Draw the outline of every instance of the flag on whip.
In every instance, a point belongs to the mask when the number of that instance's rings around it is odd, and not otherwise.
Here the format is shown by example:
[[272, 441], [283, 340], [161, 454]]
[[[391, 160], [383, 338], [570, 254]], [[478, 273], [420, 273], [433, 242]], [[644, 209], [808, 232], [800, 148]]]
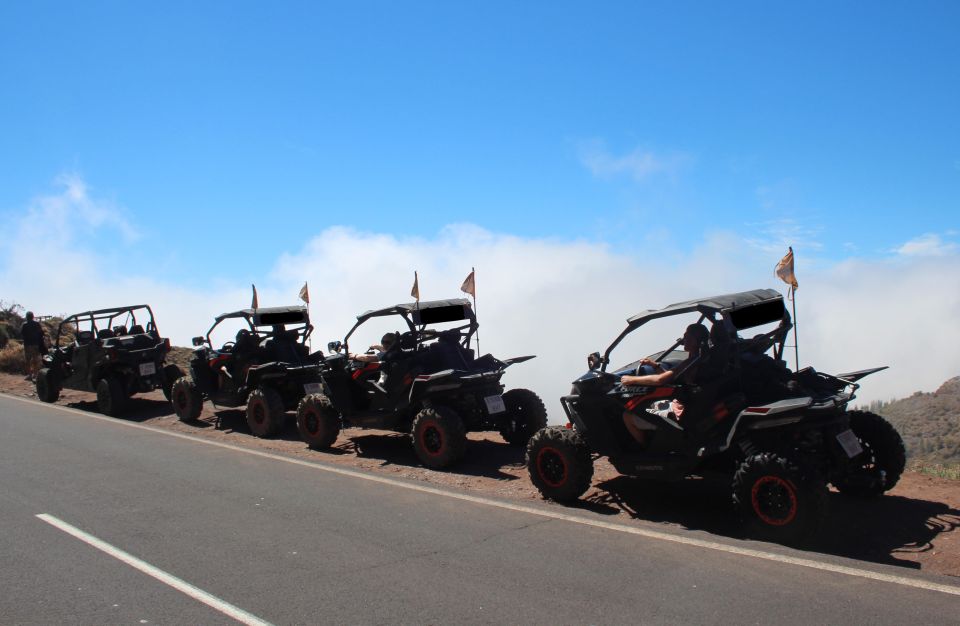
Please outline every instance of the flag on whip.
[[793, 323], [794, 339], [795, 361], [795, 369], [799, 371], [798, 342], [797, 319], [796, 310], [795, 293], [798, 287], [798, 282], [795, 276], [794, 265], [794, 254], [791, 245], [787, 253], [778, 263], [775, 269], [775, 275], [790, 286], [790, 290], [788, 294], [788, 299], [792, 301], [793, 307]]
[[463, 282], [460, 288], [461, 291], [470, 295], [476, 298], [475, 273], [475, 269], [471, 268], [473, 269]]
[[310, 302], [308, 287], [307, 281], [304, 285], [299, 292], [299, 298], [308, 305]]
[[[474, 314], [477, 315], [476, 295], [475, 268], [471, 268], [471, 272], [462, 283], [460, 289], [461, 291], [470, 295], [473, 297], [474, 310]], [[479, 331], [477, 330], [475, 335], [477, 344], [477, 353], [479, 354], [480, 350], [479, 337]]]
[[420, 295], [417, 272], [415, 270], [415, 280], [410, 295], [415, 298], [418, 303], [420, 299]]
[[258, 296], [257, 291], [255, 285], [252, 284], [252, 299], [251, 308], [255, 309], [259, 307], [258, 300]]
[[795, 276], [794, 269], [794, 254], [791, 245], [788, 249], [788, 253], [780, 260], [775, 269], [775, 275], [786, 283], [791, 286], [792, 291], [798, 290], [798, 282]]

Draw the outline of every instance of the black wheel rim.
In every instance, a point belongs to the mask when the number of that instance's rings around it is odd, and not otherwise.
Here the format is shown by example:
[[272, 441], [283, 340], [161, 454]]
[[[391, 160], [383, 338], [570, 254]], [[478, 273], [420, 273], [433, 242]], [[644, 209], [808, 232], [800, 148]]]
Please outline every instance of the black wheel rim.
[[319, 431], [320, 425], [319, 427], [320, 422], [318, 417], [316, 413], [312, 411], [308, 411], [306, 414], [305, 425], [308, 432], [313, 435], [316, 435]]
[[778, 476], [769, 475], [762, 477], [755, 482], [751, 491], [751, 502], [757, 516], [765, 523], [772, 526], [785, 526], [795, 519], [799, 508], [795, 489], [791, 482]]
[[431, 455], [439, 455], [443, 448], [443, 436], [440, 430], [436, 425], [431, 423], [425, 426], [421, 433], [421, 442], [424, 449]]
[[258, 425], [263, 423], [265, 419], [265, 411], [263, 406], [258, 403], [253, 406], [253, 412], [252, 410], [253, 417], [253, 421]]
[[551, 447], [544, 447], [539, 452], [537, 456], [537, 468], [541, 478], [548, 485], [552, 487], [560, 487], [566, 482], [567, 476], [567, 465], [563, 456], [555, 449]]

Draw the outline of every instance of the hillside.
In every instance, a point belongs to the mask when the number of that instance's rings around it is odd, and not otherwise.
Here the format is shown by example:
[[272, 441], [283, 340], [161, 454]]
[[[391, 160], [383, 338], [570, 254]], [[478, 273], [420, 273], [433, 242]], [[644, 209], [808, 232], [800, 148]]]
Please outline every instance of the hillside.
[[915, 462], [953, 464], [960, 463], [960, 377], [955, 377], [945, 382], [933, 393], [918, 392], [908, 397], [890, 402], [873, 402], [867, 408], [889, 419], [901, 434], [905, 442], [909, 459]]

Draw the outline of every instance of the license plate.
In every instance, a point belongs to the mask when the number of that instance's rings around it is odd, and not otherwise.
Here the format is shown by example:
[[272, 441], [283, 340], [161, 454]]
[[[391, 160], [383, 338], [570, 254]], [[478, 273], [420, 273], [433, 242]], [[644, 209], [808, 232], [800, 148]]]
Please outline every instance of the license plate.
[[484, 398], [488, 414], [495, 414], [505, 412], [506, 408], [502, 396], [498, 395], [490, 396]]
[[322, 383], [308, 383], [303, 385], [304, 390], [306, 394], [313, 394], [322, 393]]
[[863, 450], [859, 440], [852, 430], [849, 429], [835, 436], [837, 440], [849, 458], [853, 458], [862, 453]]
[[147, 376], [152, 375], [156, 373], [156, 367], [155, 363], [150, 362], [146, 363], [141, 363], [139, 366], [140, 376]]

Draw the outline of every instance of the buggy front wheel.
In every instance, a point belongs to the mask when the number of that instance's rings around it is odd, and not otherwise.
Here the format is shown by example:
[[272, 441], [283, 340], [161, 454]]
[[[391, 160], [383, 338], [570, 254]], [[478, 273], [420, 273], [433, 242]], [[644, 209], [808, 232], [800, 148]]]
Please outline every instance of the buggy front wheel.
[[741, 463], [735, 474], [732, 487], [734, 503], [741, 516], [748, 534], [757, 538], [791, 545], [804, 544], [813, 538], [820, 529], [826, 516], [827, 490], [825, 482], [813, 469], [803, 468], [794, 461], [772, 453], [762, 453], [750, 457]]
[[193, 381], [189, 377], [183, 376], [173, 382], [171, 389], [171, 395], [170, 400], [176, 414], [180, 421], [188, 422], [192, 422], [198, 419], [201, 414], [203, 405], [203, 397]]
[[422, 409], [413, 420], [411, 435], [414, 451], [425, 466], [432, 469], [440, 469], [455, 463], [466, 453], [466, 431], [462, 419], [453, 409], [443, 406]]
[[268, 387], [260, 387], [252, 392], [249, 397], [246, 409], [246, 420], [253, 436], [263, 438], [272, 436], [281, 430], [285, 414], [282, 396], [275, 390]]
[[163, 393], [166, 399], [170, 401], [172, 397], [172, 388], [175, 382], [185, 375], [183, 372], [176, 364], [168, 364], [163, 367], [161, 385]]
[[322, 450], [330, 448], [336, 440], [341, 429], [340, 416], [328, 398], [321, 394], [311, 394], [304, 397], [300, 402], [297, 408], [297, 426], [301, 437], [311, 449]]
[[593, 464], [589, 448], [577, 431], [558, 427], [548, 427], [540, 430], [531, 437], [527, 446], [526, 463], [531, 480], [543, 497], [558, 502], [570, 502], [579, 498], [590, 486], [593, 474]]
[[122, 412], [127, 402], [128, 398], [121, 380], [115, 376], [108, 376], [99, 381], [97, 385], [97, 403], [99, 411], [104, 414], [110, 416], [117, 416]]
[[37, 396], [42, 402], [49, 403], [56, 402], [59, 397], [61, 389], [54, 371], [48, 368], [42, 368], [37, 375], [36, 386]]

